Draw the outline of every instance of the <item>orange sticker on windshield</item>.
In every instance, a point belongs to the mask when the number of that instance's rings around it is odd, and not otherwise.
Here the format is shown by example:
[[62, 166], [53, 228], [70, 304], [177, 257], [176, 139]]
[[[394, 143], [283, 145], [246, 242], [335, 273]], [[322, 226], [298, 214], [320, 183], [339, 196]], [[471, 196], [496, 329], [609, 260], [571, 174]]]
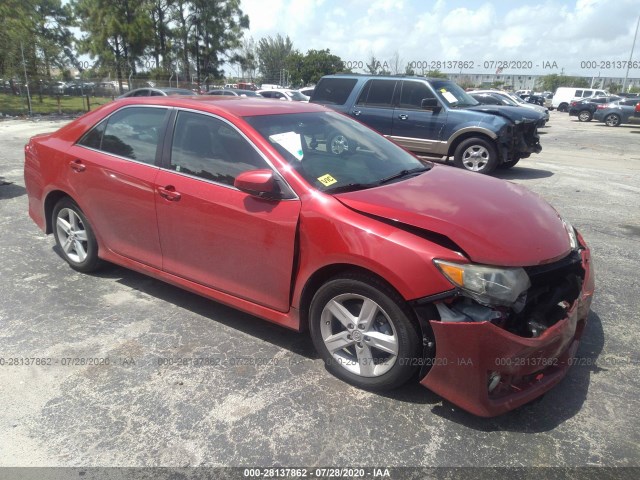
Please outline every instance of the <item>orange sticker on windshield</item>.
[[323, 184], [325, 186], [329, 186], [337, 182], [338, 181], [331, 176], [332, 175], [327, 174], [317, 178], [319, 182]]

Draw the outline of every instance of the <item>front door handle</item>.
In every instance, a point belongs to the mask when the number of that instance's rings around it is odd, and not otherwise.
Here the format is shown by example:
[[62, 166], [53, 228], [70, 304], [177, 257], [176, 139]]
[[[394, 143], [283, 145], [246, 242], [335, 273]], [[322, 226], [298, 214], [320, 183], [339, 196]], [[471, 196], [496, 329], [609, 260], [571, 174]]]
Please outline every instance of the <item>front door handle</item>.
[[361, 113], [361, 111], [359, 110], [353, 110], [352, 113], [354, 116], [359, 116]]
[[408, 119], [408, 115], [406, 114], [399, 114], [398, 117], [400, 120], [406, 120]]
[[157, 192], [164, 198], [170, 201], [179, 201], [181, 198], [181, 194], [175, 191], [175, 187], [171, 185], [168, 185], [164, 187], [158, 187]]
[[81, 160], [77, 159], [76, 159], [68, 163], [71, 169], [77, 172], [82, 172], [86, 170], [86, 166], [83, 164]]

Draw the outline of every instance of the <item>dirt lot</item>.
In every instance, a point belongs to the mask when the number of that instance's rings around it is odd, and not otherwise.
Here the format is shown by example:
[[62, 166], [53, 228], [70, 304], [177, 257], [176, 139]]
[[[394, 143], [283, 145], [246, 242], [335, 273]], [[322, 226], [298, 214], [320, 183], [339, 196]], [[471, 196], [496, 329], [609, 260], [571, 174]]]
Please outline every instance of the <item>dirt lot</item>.
[[[597, 290], [578, 361], [565, 380], [540, 401], [494, 419], [480, 419], [467, 414], [416, 384], [384, 396], [357, 390], [329, 375], [306, 337], [113, 265], [93, 276], [73, 272], [53, 250], [53, 238], [44, 236], [27, 216], [27, 199], [22, 177], [23, 145], [30, 135], [58, 128], [61, 122], [0, 121], [0, 184], [0, 210], [2, 274], [0, 280], [0, 355], [5, 363], [0, 369], [0, 466], [274, 466], [640, 466], [640, 332], [640, 127], [609, 128], [595, 122], [584, 124], [554, 111], [548, 127], [542, 129], [543, 152], [498, 176], [523, 184], [543, 196], [580, 230], [593, 249]], [[161, 359], [181, 357], [244, 359], [231, 366], [165, 365]], [[52, 358], [57, 365], [7, 366], [10, 358]], [[109, 365], [77, 365], [73, 359], [109, 359]]]

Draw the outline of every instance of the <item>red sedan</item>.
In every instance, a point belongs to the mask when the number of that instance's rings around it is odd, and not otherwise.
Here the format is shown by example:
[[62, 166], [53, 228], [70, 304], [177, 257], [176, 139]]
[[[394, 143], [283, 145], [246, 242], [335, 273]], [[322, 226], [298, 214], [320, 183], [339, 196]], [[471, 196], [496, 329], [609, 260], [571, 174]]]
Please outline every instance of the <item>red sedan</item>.
[[[121, 99], [83, 116], [54, 133], [33, 137], [25, 148], [25, 174], [30, 216], [45, 233], [52, 233], [65, 260], [76, 270], [89, 273], [105, 260], [136, 270], [295, 330], [308, 330], [329, 371], [358, 387], [381, 390], [397, 387], [417, 375], [425, 386], [468, 411], [481, 416], [494, 416], [529, 402], [551, 388], [564, 377], [583, 332], [594, 289], [589, 250], [581, 236], [546, 202], [518, 185], [445, 166], [426, 164], [356, 121], [313, 104], [234, 98], [157, 97]], [[343, 138], [349, 147], [334, 155], [327, 147], [327, 138]]]

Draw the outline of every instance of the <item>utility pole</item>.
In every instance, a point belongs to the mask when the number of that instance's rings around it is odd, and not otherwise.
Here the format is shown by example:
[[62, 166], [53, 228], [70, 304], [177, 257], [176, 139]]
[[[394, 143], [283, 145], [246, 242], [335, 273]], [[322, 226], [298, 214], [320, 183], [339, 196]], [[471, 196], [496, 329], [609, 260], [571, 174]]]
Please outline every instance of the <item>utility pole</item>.
[[638, 19], [636, 26], [635, 32], [630, 55], [623, 84], [622, 89], [623, 93], [624, 92], [626, 87], [629, 71], [630, 65], [632, 61], [634, 48], [635, 46], [636, 41], [638, 32], [638, 28], [640, 25], [640, 16], [639, 14]]
[[32, 106], [29, 88], [29, 84], [26, 67], [26, 63], [24, 55], [23, 43], [21, 42], [20, 41], [23, 65], [24, 71], [25, 83], [27, 92], [28, 108], [29, 116], [32, 116]]

